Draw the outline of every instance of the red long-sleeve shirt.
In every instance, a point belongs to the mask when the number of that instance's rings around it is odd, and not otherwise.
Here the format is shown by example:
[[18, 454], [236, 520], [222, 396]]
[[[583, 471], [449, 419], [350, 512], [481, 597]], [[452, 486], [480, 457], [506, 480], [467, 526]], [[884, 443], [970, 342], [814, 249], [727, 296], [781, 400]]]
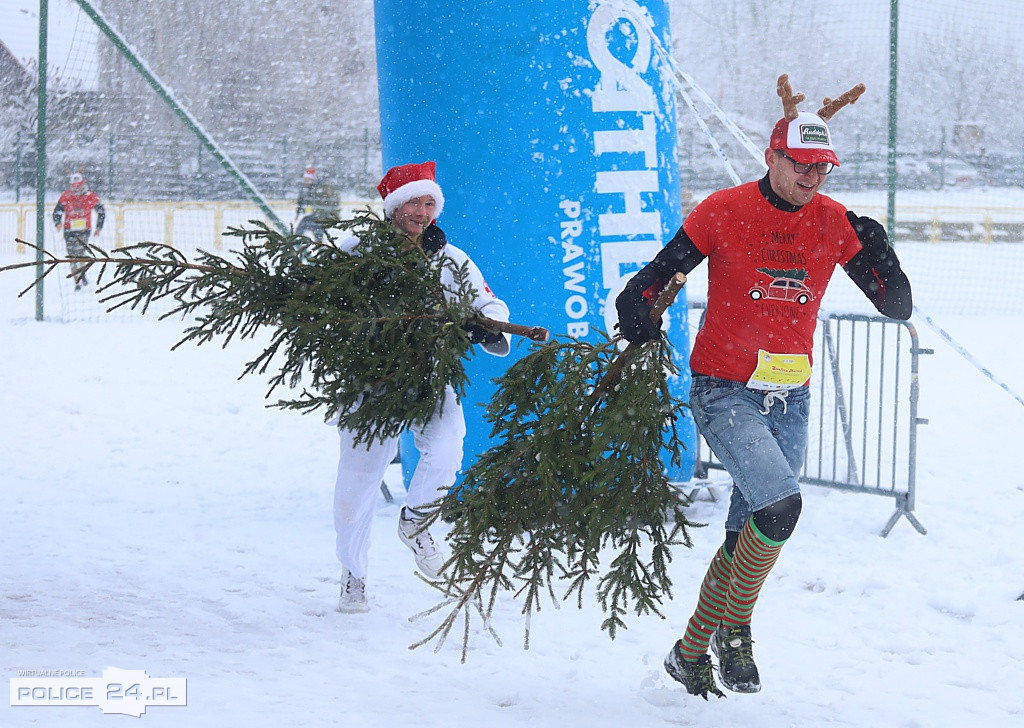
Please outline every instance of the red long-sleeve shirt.
[[92, 231], [93, 213], [95, 213], [95, 228], [97, 233], [101, 232], [105, 218], [105, 210], [96, 193], [92, 189], [78, 195], [69, 189], [62, 193], [53, 212], [54, 225], [60, 227], [63, 221], [63, 231], [68, 232], [88, 232]]

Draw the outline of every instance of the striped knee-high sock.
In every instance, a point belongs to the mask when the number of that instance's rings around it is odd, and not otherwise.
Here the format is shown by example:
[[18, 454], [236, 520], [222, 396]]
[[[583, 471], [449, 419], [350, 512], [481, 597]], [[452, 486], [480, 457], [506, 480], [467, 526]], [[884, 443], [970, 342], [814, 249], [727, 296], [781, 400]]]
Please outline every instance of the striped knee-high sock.
[[701, 586], [696, 610], [688, 622], [684, 636], [678, 643], [680, 652], [685, 659], [695, 661], [707, 652], [711, 635], [718, 625], [726, 606], [726, 599], [729, 588], [732, 559], [723, 545], [718, 550], [712, 560]]
[[747, 522], [740, 533], [734, 552], [731, 580], [724, 613], [721, 620], [723, 624], [734, 626], [748, 625], [761, 588], [778, 557], [784, 542], [773, 541], [761, 533], [751, 518]]

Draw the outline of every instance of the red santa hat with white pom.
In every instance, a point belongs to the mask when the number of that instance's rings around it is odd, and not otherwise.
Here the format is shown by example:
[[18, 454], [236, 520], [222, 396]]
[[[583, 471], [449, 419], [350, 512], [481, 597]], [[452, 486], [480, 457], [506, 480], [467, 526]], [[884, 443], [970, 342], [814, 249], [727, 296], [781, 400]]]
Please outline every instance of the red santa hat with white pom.
[[440, 217], [444, 204], [444, 198], [440, 187], [436, 181], [436, 164], [432, 160], [427, 162], [402, 165], [390, 168], [377, 187], [383, 201], [385, 217], [390, 219], [401, 206], [413, 198], [428, 195], [433, 198], [436, 206], [434, 215], [435, 219]]

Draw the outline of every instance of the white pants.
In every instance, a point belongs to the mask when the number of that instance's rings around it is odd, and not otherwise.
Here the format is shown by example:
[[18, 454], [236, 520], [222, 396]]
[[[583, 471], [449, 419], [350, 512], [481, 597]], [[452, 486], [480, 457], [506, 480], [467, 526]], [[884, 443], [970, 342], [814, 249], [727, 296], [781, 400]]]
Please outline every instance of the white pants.
[[[365, 443], [354, 444], [354, 432], [338, 427], [340, 438], [340, 456], [334, 496], [334, 520], [336, 532], [336, 552], [340, 563], [356, 577], [365, 578], [372, 520], [385, 471], [397, 452], [399, 439], [395, 437], [382, 442], [376, 441], [367, 449]], [[466, 427], [462, 408], [450, 386], [446, 391], [440, 414], [435, 413], [428, 423], [410, 428], [420, 457], [406, 496], [406, 504], [415, 509], [439, 498], [451, 488], [461, 467]]]

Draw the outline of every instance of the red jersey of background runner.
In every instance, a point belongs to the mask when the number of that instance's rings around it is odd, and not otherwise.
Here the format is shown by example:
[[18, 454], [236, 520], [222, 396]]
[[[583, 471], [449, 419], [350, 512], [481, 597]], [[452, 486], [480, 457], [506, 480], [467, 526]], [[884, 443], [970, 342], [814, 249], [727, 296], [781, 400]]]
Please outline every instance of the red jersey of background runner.
[[90, 231], [92, 226], [91, 215], [93, 210], [101, 203], [95, 191], [89, 190], [82, 194], [76, 194], [69, 189], [64, 191], [58, 200], [57, 209], [63, 211], [63, 231]]
[[683, 225], [686, 234], [708, 259], [709, 295], [706, 319], [696, 337], [690, 360], [691, 368], [696, 373], [746, 383], [756, 368], [759, 348], [777, 354], [812, 354], [813, 336], [822, 296], [837, 265], [845, 265], [862, 247], [845, 215], [846, 208], [821, 193], [795, 212], [784, 212], [768, 202], [760, 192], [757, 181], [713, 193], [690, 213]]

